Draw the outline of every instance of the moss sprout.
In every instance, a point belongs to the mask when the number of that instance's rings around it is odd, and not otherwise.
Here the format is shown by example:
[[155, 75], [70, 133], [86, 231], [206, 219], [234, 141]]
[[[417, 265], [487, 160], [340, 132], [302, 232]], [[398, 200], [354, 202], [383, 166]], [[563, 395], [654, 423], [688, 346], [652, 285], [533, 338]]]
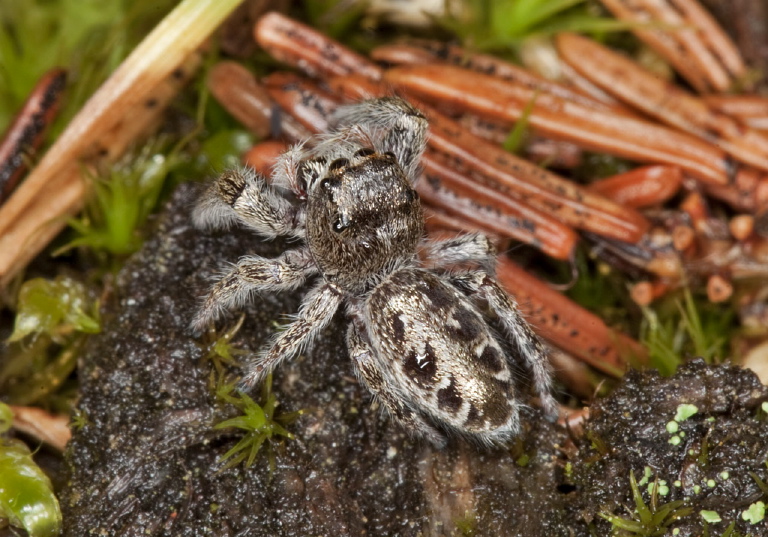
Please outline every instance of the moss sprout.
[[[76, 367], [78, 358], [89, 335], [101, 331], [98, 304], [90, 290], [79, 282], [63, 275], [51, 280], [36, 278], [25, 282], [19, 291], [15, 324], [0, 372], [0, 388], [7, 401], [21, 405], [36, 403], [50, 396], [62, 387]], [[49, 400], [47, 406], [69, 409], [69, 400], [58, 402]]]
[[684, 505], [682, 499], [658, 506], [657, 496], [660, 488], [658, 480], [654, 485], [650, 504], [646, 504], [633, 471], [630, 471], [630, 485], [635, 506], [634, 510], [626, 509], [631, 512], [629, 518], [620, 517], [609, 513], [598, 514], [613, 525], [613, 535], [625, 535], [649, 537], [665, 535], [670, 531], [671, 525], [681, 518], [691, 513], [692, 509]]
[[[294, 435], [284, 428], [294, 422], [304, 411], [276, 414], [278, 403], [274, 394], [271, 390], [272, 380], [270, 374], [263, 384], [260, 402], [256, 403], [253, 399], [243, 392], [234, 392], [234, 387], [230, 384], [221, 386], [217, 394], [219, 398], [235, 406], [241, 411], [241, 415], [217, 424], [213, 428], [218, 429], [236, 428], [244, 432], [243, 438], [221, 457], [220, 461], [223, 465], [222, 470], [233, 467], [244, 461], [246, 468], [252, 465], [262, 446], [278, 442], [284, 438], [293, 439]], [[275, 467], [274, 454], [270, 449], [269, 456], [270, 471]]]
[[676, 414], [674, 418], [676, 422], [683, 422], [697, 413], [698, 413], [698, 409], [695, 405], [689, 404], [680, 404], [677, 408]]

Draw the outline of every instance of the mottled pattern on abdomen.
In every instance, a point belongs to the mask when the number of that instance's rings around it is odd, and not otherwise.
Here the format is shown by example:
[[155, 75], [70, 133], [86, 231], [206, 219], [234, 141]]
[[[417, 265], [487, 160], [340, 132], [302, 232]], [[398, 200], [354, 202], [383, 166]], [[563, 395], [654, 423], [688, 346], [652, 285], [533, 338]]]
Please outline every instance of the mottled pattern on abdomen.
[[475, 433], [487, 441], [502, 441], [517, 432], [518, 423], [511, 369], [499, 344], [476, 308], [460, 291], [426, 270], [411, 268], [397, 271], [379, 285], [367, 300], [365, 310], [369, 338], [375, 350], [378, 368], [391, 386], [400, 388], [402, 398], [413, 411], [462, 431]]

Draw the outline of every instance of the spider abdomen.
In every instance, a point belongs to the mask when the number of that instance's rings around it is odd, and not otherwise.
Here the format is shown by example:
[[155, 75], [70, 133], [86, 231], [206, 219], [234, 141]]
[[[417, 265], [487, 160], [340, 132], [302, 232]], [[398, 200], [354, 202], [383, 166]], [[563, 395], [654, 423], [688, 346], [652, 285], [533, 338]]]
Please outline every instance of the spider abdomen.
[[434, 422], [443, 424], [459, 432], [470, 433], [487, 442], [503, 441], [518, 432], [518, 412], [511, 368], [502, 348], [481, 314], [472, 302], [456, 288], [429, 271], [416, 268], [399, 269], [374, 289], [365, 304], [364, 312], [369, 338], [376, 353], [379, 372], [389, 385], [399, 387], [403, 401], [409, 401], [409, 408]]

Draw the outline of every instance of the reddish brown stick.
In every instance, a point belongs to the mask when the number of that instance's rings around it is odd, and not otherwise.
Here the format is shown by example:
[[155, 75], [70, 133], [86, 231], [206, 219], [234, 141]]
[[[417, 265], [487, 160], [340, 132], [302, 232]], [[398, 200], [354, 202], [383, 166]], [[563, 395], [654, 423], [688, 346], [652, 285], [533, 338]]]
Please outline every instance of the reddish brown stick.
[[285, 111], [312, 133], [328, 132], [329, 128], [329, 121], [333, 111], [338, 105], [338, 98], [319, 87], [316, 83], [306, 79], [295, 73], [281, 72], [276, 72], [265, 78], [264, 83], [270, 97]]
[[250, 71], [238, 63], [226, 61], [218, 64], [211, 69], [207, 82], [208, 87], [213, 95], [222, 106], [252, 132], [263, 138], [270, 135], [284, 137], [291, 140], [304, 139], [310, 136], [310, 132], [304, 128], [289, 116], [279, 117], [274, 115], [276, 107], [265, 88], [258, 82]]
[[616, 204], [601, 196], [588, 192], [575, 184], [529, 162], [518, 158], [496, 146], [473, 136], [445, 117], [435, 113], [430, 113], [430, 148], [455, 162], [457, 167], [480, 174], [492, 182], [492, 187], [510, 198], [517, 198], [571, 226], [628, 242], [638, 242], [649, 227], [647, 220], [635, 211]]
[[630, 59], [603, 46], [594, 41], [575, 34], [563, 33], [557, 36], [556, 41], [560, 56], [571, 66], [593, 82], [616, 97], [663, 122], [717, 145], [739, 160], [768, 171], [768, 136], [754, 130], [726, 115], [710, 109], [704, 101], [648, 71]]
[[578, 239], [577, 235], [567, 226], [559, 222], [550, 216], [512, 198], [500, 197], [498, 192], [469, 179], [433, 155], [425, 154], [422, 160], [424, 167], [424, 177], [417, 185], [417, 190], [422, 198], [430, 204], [441, 208], [450, 214], [460, 215], [463, 219], [483, 227], [503, 236], [507, 236], [534, 246], [554, 258], [564, 260], [571, 259]]
[[710, 108], [737, 118], [744, 123], [752, 128], [764, 130], [768, 129], [768, 98], [757, 95], [706, 95], [702, 97], [704, 101]]
[[376, 80], [381, 76], [381, 69], [366, 58], [354, 52], [310, 27], [276, 12], [271, 12], [259, 19], [254, 29], [254, 35], [257, 42], [277, 60], [296, 67], [313, 77], [327, 77], [358, 73]]
[[583, 147], [613, 154], [634, 160], [679, 166], [703, 183], [728, 184], [729, 170], [724, 153], [716, 147], [685, 134], [648, 122], [611, 114], [588, 108], [543, 94], [537, 96], [533, 91], [492, 77], [449, 66], [425, 66], [407, 66], [394, 68], [385, 73], [386, 80], [412, 94], [486, 117], [514, 122], [520, 119], [533, 102], [528, 120], [532, 128], [545, 135], [573, 142]]
[[742, 79], [745, 71], [743, 62], [739, 56], [735, 46], [708, 14], [689, 0], [674, 0], [673, 5], [667, 5], [663, 2], [651, 2], [644, 0], [629, 2], [625, 0], [601, 0], [604, 5], [619, 19], [641, 23], [631, 31], [663, 57], [699, 92], [705, 92], [709, 90], [726, 91], [732, 86], [735, 78]]
[[[520, 159], [496, 146], [471, 134], [459, 125], [420, 102], [414, 103], [429, 113], [430, 125], [429, 149], [426, 155], [439, 154], [444, 160], [448, 159], [465, 174], [470, 174], [509, 198], [515, 198], [572, 226], [628, 242], [635, 242], [643, 236], [649, 225], [645, 218], [637, 212], [612, 202], [602, 196], [591, 193], [564, 179], [527, 161]], [[387, 91], [379, 85], [367, 81], [359, 77], [343, 77], [330, 81], [331, 85], [338, 93], [355, 98], [383, 94]]]
[[660, 205], [668, 200], [678, 192], [682, 183], [683, 175], [680, 168], [671, 166], [647, 166], [590, 183], [588, 190], [599, 193], [616, 202], [627, 207], [640, 208], [651, 206]]
[[58, 112], [66, 80], [66, 72], [60, 69], [53, 69], [41, 77], [0, 141], [0, 205], [6, 200], [25, 172], [27, 165], [27, 160], [35, 150], [39, 148], [43, 141], [48, 128]]
[[457, 46], [435, 41], [418, 40], [408, 44], [392, 44], [378, 47], [370, 53], [375, 60], [397, 65], [448, 64], [461, 67], [521, 85], [532, 90], [548, 94], [592, 108], [634, 116], [635, 114], [612, 98], [607, 96], [603, 99], [599, 99], [585, 91], [544, 78], [524, 68], [489, 55], [474, 53]]
[[544, 338], [605, 373], [618, 376], [624, 371], [627, 362], [632, 359], [644, 362], [646, 353], [643, 347], [636, 341], [625, 335], [613, 331], [597, 316], [589, 312], [506, 258], [501, 256], [498, 263], [498, 280], [517, 301], [521, 311], [535, 330]]
[[686, 22], [699, 30], [699, 36], [711, 50], [713, 55], [728, 72], [731, 78], [743, 82], [747, 73], [747, 68], [738, 48], [711, 14], [705, 10], [697, 0], [672, 0], [673, 7], [681, 12]]
[[243, 157], [243, 162], [265, 177], [270, 177], [272, 173], [272, 168], [280, 155], [289, 149], [289, 145], [283, 141], [275, 140], [270, 140], [261, 142], [251, 148]]
[[[499, 193], [470, 180], [444, 164], [434, 156], [424, 155], [424, 163], [428, 180], [422, 181], [417, 190], [431, 204], [442, 208], [452, 214], [458, 214], [470, 221], [500, 235], [508, 236], [535, 246], [553, 257], [565, 260], [572, 256], [578, 236], [567, 226], [562, 224], [552, 217], [514, 199], [501, 199]], [[271, 96], [285, 110], [313, 132], [322, 132], [328, 130], [328, 120], [337, 104], [333, 96], [324, 92], [312, 82], [302, 79], [293, 73], [276, 73], [266, 79], [266, 87]]]

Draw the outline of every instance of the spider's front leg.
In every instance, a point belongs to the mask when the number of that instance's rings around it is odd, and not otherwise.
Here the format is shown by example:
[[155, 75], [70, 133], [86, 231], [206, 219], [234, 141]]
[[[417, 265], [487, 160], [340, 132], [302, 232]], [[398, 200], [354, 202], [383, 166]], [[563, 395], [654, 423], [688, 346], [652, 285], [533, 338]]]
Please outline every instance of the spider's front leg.
[[304, 211], [288, 201], [260, 175], [250, 168], [228, 170], [212, 183], [200, 199], [194, 212], [193, 219], [196, 227], [212, 229], [229, 227], [233, 222], [237, 221], [251, 228], [259, 234], [269, 238], [280, 236], [302, 237], [304, 232]]
[[254, 361], [248, 365], [248, 371], [241, 381], [241, 386], [245, 389], [249, 389], [258, 383], [271, 371], [283, 361], [294, 357], [310, 345], [321, 331], [327, 327], [344, 298], [343, 291], [331, 283], [323, 283], [308, 293], [295, 320], [284, 328], [273, 340], [271, 346]]
[[192, 323], [192, 329], [197, 333], [201, 332], [210, 322], [215, 320], [228, 310], [236, 309], [250, 302], [253, 295], [262, 292], [284, 291], [294, 289], [304, 283], [309, 276], [318, 271], [308, 248], [287, 251], [277, 258], [269, 259], [258, 256], [243, 256], [230, 271], [223, 275], [211, 289], [203, 304], [197, 313]]
[[488, 274], [494, 275], [496, 268], [496, 249], [489, 239], [483, 233], [467, 233], [453, 238], [436, 241], [429, 241], [424, 245], [423, 252], [430, 264], [436, 268], [449, 268], [450, 266], [469, 262], [478, 265]]
[[359, 320], [350, 323], [347, 334], [347, 345], [349, 354], [359, 378], [369, 390], [384, 406], [392, 417], [400, 423], [407, 431], [414, 432], [427, 438], [436, 448], [443, 448], [447, 442], [446, 436], [428, 422], [420, 415], [405, 405], [393, 386], [389, 385], [377, 366], [374, 351], [361, 335], [362, 327], [355, 326], [360, 324]]
[[397, 97], [385, 97], [366, 101], [353, 105], [340, 107], [334, 115], [340, 126], [355, 125], [369, 131], [376, 144], [375, 149], [381, 153], [392, 152], [408, 178], [414, 183], [418, 176], [419, 160], [426, 146], [428, 122], [422, 113], [405, 100]]
[[552, 385], [550, 369], [546, 351], [541, 341], [521, 315], [514, 300], [484, 271], [473, 271], [455, 275], [451, 279], [452, 283], [475, 302], [485, 301], [493, 314], [497, 316], [498, 321], [517, 354], [517, 358], [523, 361], [532, 374], [534, 390], [539, 397], [543, 408], [549, 417], [556, 418], [558, 413], [556, 401], [551, 393]]

